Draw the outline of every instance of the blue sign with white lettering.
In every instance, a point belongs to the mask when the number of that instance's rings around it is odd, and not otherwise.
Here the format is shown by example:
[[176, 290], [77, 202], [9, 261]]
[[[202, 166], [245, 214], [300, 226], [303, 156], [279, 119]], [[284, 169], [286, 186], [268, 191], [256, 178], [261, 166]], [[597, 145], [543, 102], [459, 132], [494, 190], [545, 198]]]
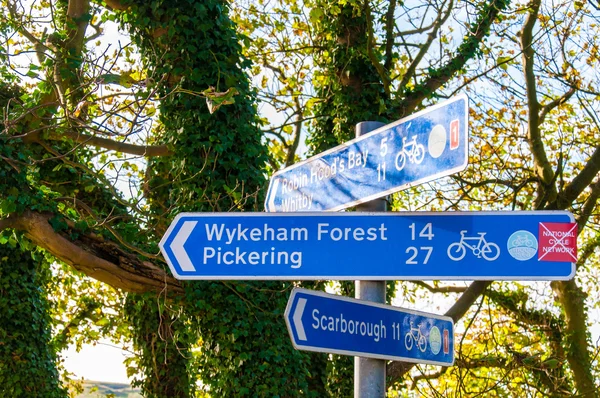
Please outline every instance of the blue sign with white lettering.
[[293, 345], [296, 349], [301, 350], [392, 360], [450, 366], [454, 363], [454, 326], [452, 318], [416, 311], [304, 289], [294, 288], [290, 296], [285, 313], [285, 319]]
[[468, 97], [462, 95], [427, 109], [343, 144], [274, 174], [271, 179], [265, 205], [267, 212], [336, 211], [384, 196], [400, 190], [458, 172], [466, 168], [468, 161]]
[[179, 279], [222, 279], [245, 280], [255, 279], [296, 280], [498, 280], [564, 280], [572, 278], [575, 271], [577, 227], [570, 213], [562, 211], [523, 212], [451, 212], [327, 213], [183, 213], [177, 216], [160, 243], [161, 250], [175, 277]]

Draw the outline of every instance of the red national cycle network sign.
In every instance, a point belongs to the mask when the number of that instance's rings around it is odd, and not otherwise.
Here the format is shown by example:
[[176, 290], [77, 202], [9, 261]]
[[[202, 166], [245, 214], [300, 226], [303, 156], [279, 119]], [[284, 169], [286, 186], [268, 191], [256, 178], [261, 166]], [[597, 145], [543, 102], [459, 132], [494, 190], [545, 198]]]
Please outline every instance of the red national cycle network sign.
[[538, 260], [542, 261], [563, 262], [577, 262], [577, 247], [576, 243], [577, 237], [577, 223], [567, 223], [541, 222], [539, 226], [539, 241]]

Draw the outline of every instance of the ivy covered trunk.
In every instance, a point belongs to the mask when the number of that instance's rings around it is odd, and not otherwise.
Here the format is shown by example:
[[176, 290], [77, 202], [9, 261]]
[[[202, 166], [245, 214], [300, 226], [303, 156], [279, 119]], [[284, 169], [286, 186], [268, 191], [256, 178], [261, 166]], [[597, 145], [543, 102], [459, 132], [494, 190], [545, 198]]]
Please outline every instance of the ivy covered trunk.
[[41, 257], [39, 253], [32, 252], [30, 248], [26, 251], [16, 246], [16, 241], [0, 243], [0, 397], [63, 397], [67, 394], [61, 387], [56, 366], [56, 354], [50, 344], [51, 338], [51, 325], [49, 313], [49, 305], [44, 287], [50, 275], [48, 265], [33, 256]]
[[[241, 57], [241, 49], [233, 24], [229, 19], [227, 2], [218, 0], [195, 1], [182, 0], [134, 4], [121, 18], [126, 21], [155, 81], [161, 81], [160, 93], [166, 97], [160, 104], [160, 118], [163, 128], [159, 135], [159, 143], [168, 145], [173, 152], [171, 156], [149, 160], [145, 184], [145, 194], [152, 211], [156, 214], [154, 239], [158, 240], [164, 233], [170, 219], [182, 211], [207, 212], [258, 210], [262, 207], [267, 149], [261, 142], [262, 133], [258, 127], [254, 96], [244, 70], [250, 63]], [[238, 282], [185, 282], [184, 310], [190, 315], [190, 333], [179, 333], [168, 337], [178, 340], [174, 344], [200, 345], [198, 377], [214, 396], [295, 396], [302, 393], [309, 395], [309, 356], [292, 349], [284, 323], [283, 314], [291, 284], [280, 282], [239, 283]], [[215, 110], [213, 101], [199, 94], [208, 90], [220, 93], [238, 91], [233, 103]], [[156, 325], [151, 322], [135, 322], [136, 334], [141, 336], [156, 332]], [[175, 380], [164, 379], [164, 383], [176, 383], [184, 378], [185, 367], [178, 367], [169, 371]], [[149, 346], [142, 348], [144, 341], [136, 339], [144, 355], [154, 355]]]
[[318, 116], [312, 133], [308, 140], [311, 152], [317, 154], [339, 144], [355, 138], [355, 124], [362, 121], [386, 121], [387, 99], [381, 79], [373, 63], [369, 58], [369, 51], [377, 52], [369, 42], [369, 14], [358, 5], [352, 2], [340, 1], [329, 2], [321, 0], [316, 0], [311, 13], [321, 14], [316, 25], [318, 37], [322, 38], [322, 47], [328, 50], [315, 56], [315, 60], [320, 69], [315, 74], [323, 76], [321, 85], [316, 86], [316, 91], [323, 101], [315, 112]]
[[195, 373], [190, 372], [191, 360], [189, 329], [184, 321], [177, 316], [183, 316], [183, 311], [176, 311], [179, 307], [173, 303], [166, 305], [163, 299], [157, 297], [129, 294], [126, 301], [125, 311], [127, 320], [132, 327], [133, 346], [139, 354], [137, 358], [137, 368], [142, 371], [144, 379], [134, 381], [134, 386], [140, 386], [144, 397], [151, 398], [159, 398], [163, 397], [182, 398], [192, 396], [195, 390], [195, 382], [192, 378]]

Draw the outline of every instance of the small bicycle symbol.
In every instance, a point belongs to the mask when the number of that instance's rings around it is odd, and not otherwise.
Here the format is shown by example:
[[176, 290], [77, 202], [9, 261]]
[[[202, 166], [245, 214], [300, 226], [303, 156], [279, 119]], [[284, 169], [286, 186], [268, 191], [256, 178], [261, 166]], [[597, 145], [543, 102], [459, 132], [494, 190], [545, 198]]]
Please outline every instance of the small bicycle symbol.
[[513, 241], [513, 246], [516, 247], [522, 247], [524, 246], [529, 247], [533, 247], [534, 243], [528, 236], [524, 235], [518, 235]]
[[412, 163], [420, 164], [424, 160], [425, 150], [424, 145], [418, 144], [416, 140], [418, 136], [414, 135], [411, 140], [407, 142], [406, 137], [403, 137], [403, 144], [402, 151], [398, 152], [395, 161], [395, 166], [398, 171], [402, 170], [405, 166], [407, 158]]
[[[482, 232], [478, 233], [478, 236], [464, 236], [468, 232], [464, 229], [461, 233], [461, 240], [450, 245], [447, 250], [447, 253], [450, 259], [457, 261], [461, 260], [466, 254], [466, 248], [470, 249], [476, 257], [480, 258], [482, 257], [489, 261], [493, 261], [499, 257], [500, 249], [498, 245], [492, 242], [487, 242], [484, 237], [487, 232]], [[475, 243], [471, 244], [467, 243], [467, 241], [472, 241]]]
[[425, 352], [427, 345], [427, 339], [422, 333], [419, 326], [415, 328], [413, 326], [413, 322], [410, 322], [410, 330], [406, 333], [405, 338], [405, 346], [407, 350], [411, 351], [415, 341], [418, 347], [421, 352]]

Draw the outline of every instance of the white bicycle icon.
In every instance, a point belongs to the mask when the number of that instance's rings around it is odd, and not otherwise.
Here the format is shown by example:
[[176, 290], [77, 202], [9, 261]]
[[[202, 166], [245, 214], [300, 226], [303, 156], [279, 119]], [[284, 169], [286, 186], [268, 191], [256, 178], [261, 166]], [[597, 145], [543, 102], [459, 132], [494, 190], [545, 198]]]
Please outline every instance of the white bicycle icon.
[[525, 246], [528, 247], [534, 247], [534, 243], [528, 236], [524, 236], [520, 235], [522, 236], [517, 236], [512, 242], [514, 246], [519, 247]]
[[405, 166], [407, 158], [411, 163], [419, 164], [423, 161], [425, 153], [425, 148], [423, 144], [417, 143], [417, 137], [418, 136], [414, 135], [411, 140], [407, 142], [407, 137], [403, 137], [403, 144], [402, 151], [398, 152], [395, 159], [395, 166], [398, 171], [402, 170]]
[[[465, 230], [461, 230], [461, 240], [450, 245], [447, 250], [448, 257], [454, 261], [458, 261], [464, 258], [466, 254], [466, 248], [470, 249], [477, 258], [483, 258], [489, 261], [494, 261], [500, 256], [500, 249], [498, 245], [492, 242], [487, 242], [484, 237], [487, 232], [479, 232], [477, 236], [464, 236], [468, 232]], [[467, 241], [474, 242], [471, 244], [467, 242]]]
[[415, 341], [418, 347], [421, 352], [425, 352], [427, 345], [427, 339], [422, 333], [419, 326], [415, 328], [412, 321], [410, 323], [410, 330], [406, 333], [405, 338], [405, 346], [407, 350], [411, 351]]

